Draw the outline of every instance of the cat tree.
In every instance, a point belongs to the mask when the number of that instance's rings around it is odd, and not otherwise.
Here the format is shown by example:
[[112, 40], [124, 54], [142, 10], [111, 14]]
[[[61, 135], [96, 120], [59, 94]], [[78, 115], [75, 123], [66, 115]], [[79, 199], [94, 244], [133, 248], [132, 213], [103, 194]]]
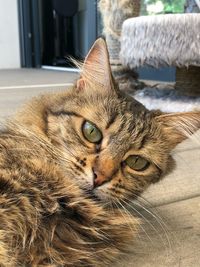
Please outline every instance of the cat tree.
[[130, 18], [124, 22], [121, 35], [121, 48], [120, 57], [123, 65], [131, 69], [143, 66], [150, 66], [156, 68], [164, 66], [176, 66], [176, 81], [175, 88], [187, 94], [195, 95], [200, 93], [200, 31], [199, 33], [200, 25], [200, 14], [196, 14], [171, 14], [151, 16], [144, 16], [136, 18]]
[[185, 13], [199, 13], [200, 11], [200, 0], [186, 0], [185, 7], [184, 5]]
[[112, 71], [115, 78], [119, 83], [120, 89], [124, 90], [128, 88], [132, 91], [136, 88], [142, 88], [142, 83], [137, 80], [138, 76], [136, 72], [122, 65], [119, 56], [121, 48], [121, 41], [120, 43], [122, 25], [125, 20], [129, 18], [139, 16], [140, 12], [140, 0], [114, 0], [116, 1], [110, 0], [100, 0], [99, 5], [99, 9], [102, 17], [103, 27], [103, 32], [105, 36], [108, 48], [110, 58], [110, 62]]
[[[99, 5], [103, 20], [103, 28], [107, 43], [110, 56], [110, 61], [114, 76], [119, 81], [121, 89], [138, 89], [138, 85], [142, 88], [142, 84], [137, 81], [138, 76], [134, 68], [148, 65], [155, 68], [163, 66], [176, 66], [176, 83], [175, 87], [187, 94], [195, 95], [200, 93], [200, 52], [199, 48], [200, 44], [199, 35], [199, 14], [184, 14], [172, 15], [174, 14], [140, 17], [138, 17], [140, 12], [140, 0], [101, 0]], [[194, 11], [199, 8], [198, 4], [200, 0], [186, 0], [185, 12]], [[121, 58], [118, 57], [120, 53]]]

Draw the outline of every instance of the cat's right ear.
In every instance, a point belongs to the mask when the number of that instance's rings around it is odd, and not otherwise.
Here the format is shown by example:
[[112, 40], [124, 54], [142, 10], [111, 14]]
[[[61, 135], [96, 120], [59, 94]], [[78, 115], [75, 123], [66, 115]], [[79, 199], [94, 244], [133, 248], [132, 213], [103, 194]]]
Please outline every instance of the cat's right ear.
[[160, 124], [166, 137], [168, 140], [168, 144], [171, 149], [172, 149], [177, 145], [189, 137], [197, 131], [200, 130], [200, 111], [195, 111], [191, 112], [173, 113], [159, 115], [155, 117], [157, 122]]
[[78, 90], [82, 90], [84, 89], [89, 90], [89, 88], [92, 88], [93, 90], [97, 89], [106, 90], [110, 90], [114, 89], [113, 81], [109, 60], [109, 56], [106, 43], [102, 38], [100, 38], [96, 40], [96, 41], [93, 45], [88, 54], [86, 57], [81, 70], [81, 74], [80, 78], [77, 82], [76, 86]]

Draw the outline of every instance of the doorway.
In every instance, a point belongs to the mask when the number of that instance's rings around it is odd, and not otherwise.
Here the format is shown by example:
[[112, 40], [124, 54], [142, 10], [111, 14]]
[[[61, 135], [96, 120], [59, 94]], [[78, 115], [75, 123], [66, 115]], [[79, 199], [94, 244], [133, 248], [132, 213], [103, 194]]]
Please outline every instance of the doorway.
[[21, 48], [21, 57], [22, 67], [33, 67], [37, 68], [45, 66], [56, 68], [61, 68], [73, 67], [69, 59], [71, 57], [78, 59], [83, 59], [94, 41], [97, 37], [97, 1], [95, 0], [45, 0], [18, 0]]

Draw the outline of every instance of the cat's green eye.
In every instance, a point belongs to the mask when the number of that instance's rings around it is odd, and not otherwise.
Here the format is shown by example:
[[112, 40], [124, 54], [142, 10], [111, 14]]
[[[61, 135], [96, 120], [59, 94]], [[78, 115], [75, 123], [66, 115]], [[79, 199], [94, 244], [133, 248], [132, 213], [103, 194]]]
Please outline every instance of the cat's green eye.
[[83, 124], [82, 129], [82, 131], [84, 136], [89, 142], [94, 143], [99, 143], [102, 139], [102, 135], [101, 131], [92, 123], [87, 121]]
[[126, 164], [132, 169], [136, 171], [142, 171], [146, 170], [149, 166], [149, 162], [145, 159], [137, 155], [132, 155], [128, 157], [125, 161]]

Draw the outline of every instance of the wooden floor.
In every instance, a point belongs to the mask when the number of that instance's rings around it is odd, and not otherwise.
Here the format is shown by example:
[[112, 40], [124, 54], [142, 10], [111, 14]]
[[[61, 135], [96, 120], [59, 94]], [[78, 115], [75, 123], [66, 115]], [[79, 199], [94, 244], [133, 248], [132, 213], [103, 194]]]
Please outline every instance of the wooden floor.
[[[177, 169], [171, 174], [158, 184], [151, 186], [147, 192], [142, 196], [154, 207], [146, 209], [146, 207], [151, 205], [143, 200], [135, 204], [141, 215], [143, 222], [141, 226], [141, 230], [137, 237], [134, 247], [134, 256], [123, 267], [200, 267], [200, 134], [198, 133], [193, 140], [187, 141], [178, 147], [174, 152], [174, 156], [177, 162]], [[48, 91], [62, 90], [66, 88], [77, 78], [77, 74], [71, 73], [40, 70], [34, 70], [26, 69], [22, 70], [0, 71], [0, 117], [1, 121], [14, 113], [17, 107], [32, 96]]]

